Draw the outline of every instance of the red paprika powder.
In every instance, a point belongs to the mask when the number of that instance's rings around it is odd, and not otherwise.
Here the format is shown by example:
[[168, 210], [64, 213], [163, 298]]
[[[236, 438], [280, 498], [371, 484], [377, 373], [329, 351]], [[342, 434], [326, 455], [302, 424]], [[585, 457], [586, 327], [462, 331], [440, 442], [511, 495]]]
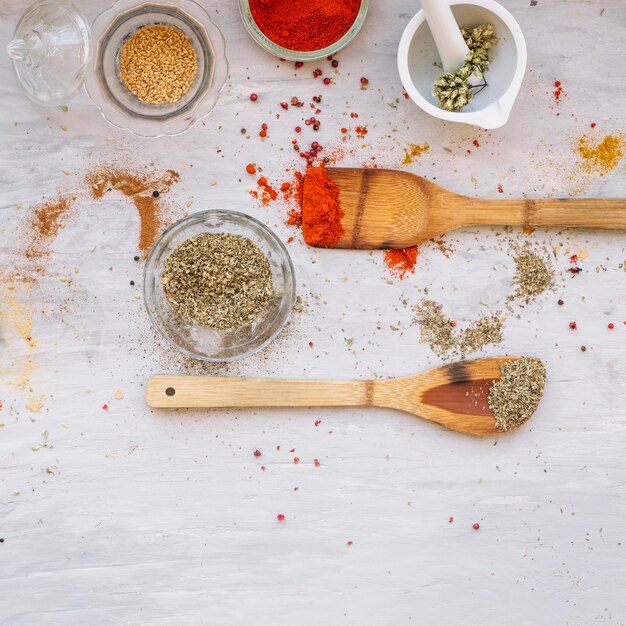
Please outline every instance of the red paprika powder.
[[407, 273], [413, 273], [415, 268], [417, 258], [419, 251], [416, 245], [403, 249], [386, 250], [384, 253], [384, 261], [390, 273], [400, 279], [403, 279]]
[[320, 247], [333, 247], [339, 242], [344, 232], [341, 222], [344, 214], [340, 207], [339, 196], [339, 189], [333, 182], [324, 167], [315, 167], [308, 170], [305, 177], [302, 204], [302, 227], [304, 240], [308, 245]]
[[361, 6], [361, 0], [249, 0], [250, 12], [257, 26], [267, 38], [279, 46], [295, 51], [313, 51], [328, 47], [343, 37], [353, 25]]

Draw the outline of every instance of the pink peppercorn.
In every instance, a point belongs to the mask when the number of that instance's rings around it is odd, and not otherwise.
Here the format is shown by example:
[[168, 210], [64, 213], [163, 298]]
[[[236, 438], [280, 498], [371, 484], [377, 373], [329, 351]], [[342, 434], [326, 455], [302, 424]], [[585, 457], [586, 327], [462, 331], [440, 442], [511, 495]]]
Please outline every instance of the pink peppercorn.
[[614, 328], [614, 324], [613, 323], [609, 323], [608, 326], [609, 329], [613, 329]]
[[480, 527], [481, 526], [477, 523], [474, 523], [472, 527], [474, 530], [478, 530]]
[[257, 101], [258, 97], [259, 96], [255, 93], [251, 93], [253, 94], [250, 94], [250, 100], [254, 102]]
[[569, 328], [573, 330], [575, 330], [577, 327], [577, 325], [575, 321], [569, 323]]
[[285, 520], [285, 516], [282, 514], [278, 514], [277, 516], [277, 520], [279, 521], [283, 521]]
[[254, 453], [253, 453], [255, 457], [259, 457], [261, 456], [261, 452], [259, 450], [255, 450]]
[[323, 83], [326, 85], [329, 85], [331, 83], [331, 79], [328, 77], [327, 77], [323, 79]]

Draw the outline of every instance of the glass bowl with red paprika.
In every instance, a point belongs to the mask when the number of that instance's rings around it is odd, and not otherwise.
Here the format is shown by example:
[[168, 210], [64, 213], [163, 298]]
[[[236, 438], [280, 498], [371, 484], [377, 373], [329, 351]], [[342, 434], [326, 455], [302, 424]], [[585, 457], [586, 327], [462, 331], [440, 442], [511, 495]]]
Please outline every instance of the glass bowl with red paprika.
[[240, 0], [239, 5], [243, 22], [252, 38], [265, 50], [282, 59], [297, 61], [310, 61], [327, 57], [336, 53], [353, 40], [363, 25], [369, 5], [369, 0], [308, 0], [301, 2], [290, 0]]

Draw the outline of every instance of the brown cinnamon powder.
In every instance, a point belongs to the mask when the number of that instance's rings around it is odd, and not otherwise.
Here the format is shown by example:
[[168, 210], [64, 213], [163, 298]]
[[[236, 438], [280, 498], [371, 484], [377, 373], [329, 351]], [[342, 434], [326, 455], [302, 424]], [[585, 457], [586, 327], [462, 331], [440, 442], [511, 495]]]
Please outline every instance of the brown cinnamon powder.
[[43, 267], [36, 262], [37, 258], [47, 256], [50, 252], [50, 243], [64, 226], [62, 219], [70, 212], [75, 196], [59, 195], [53, 199], [43, 201], [35, 206], [33, 214], [28, 224], [28, 243], [24, 251], [24, 256], [32, 262], [29, 270], [33, 272], [42, 273]]
[[113, 167], [104, 169], [90, 172], [85, 176], [85, 180], [90, 186], [91, 194], [94, 199], [100, 199], [107, 193], [114, 190], [118, 190], [126, 196], [131, 198], [138, 212], [140, 219], [140, 230], [138, 246], [144, 258], [154, 243], [164, 224], [162, 196], [168, 192], [173, 184], [179, 181], [180, 177], [179, 173], [173, 170], [168, 170], [160, 177], [151, 176], [148, 172], [139, 172]]

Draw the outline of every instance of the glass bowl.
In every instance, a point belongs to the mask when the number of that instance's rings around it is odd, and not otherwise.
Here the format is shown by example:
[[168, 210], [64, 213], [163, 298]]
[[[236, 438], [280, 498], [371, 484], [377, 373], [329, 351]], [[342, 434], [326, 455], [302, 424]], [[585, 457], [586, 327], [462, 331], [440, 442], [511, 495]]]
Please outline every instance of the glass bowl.
[[[196, 213], [173, 224], [156, 241], [147, 259], [144, 274], [144, 302], [151, 321], [164, 338], [186, 355], [202, 360], [218, 362], [230, 361], [251, 355], [266, 347], [280, 332], [288, 320], [295, 302], [296, 292], [294, 267], [285, 246], [271, 230], [255, 218], [239, 212], [223, 210], [209, 210]], [[188, 323], [169, 305], [162, 288], [161, 280], [166, 260], [177, 247], [190, 237], [206, 232], [213, 233], [226, 233], [247, 237], [257, 245], [269, 260], [274, 288], [274, 296], [254, 321], [241, 327], [224, 331]]]
[[350, 29], [338, 41], [331, 45], [321, 49], [312, 51], [296, 51], [281, 47], [266, 37], [256, 24], [251, 13], [248, 0], [239, 0], [239, 7], [243, 22], [246, 28], [256, 43], [268, 52], [282, 59], [297, 61], [310, 61], [324, 58], [331, 55], [335, 54], [353, 40], [363, 25], [368, 10], [369, 0], [362, 0], [360, 8], [356, 18]]
[[[203, 8], [192, 0], [171, 0], [167, 2], [147, 2], [137, 4], [136, 0], [119, 0], [113, 6], [102, 13], [95, 20], [91, 28], [95, 49], [85, 83], [87, 93], [100, 110], [104, 118], [114, 125], [143, 137], [154, 137], [179, 134], [187, 130], [211, 112], [215, 106], [228, 74], [228, 65], [225, 53], [225, 41], [221, 32]], [[124, 43], [133, 36], [139, 28], [156, 24], [171, 26], [177, 28], [187, 36], [196, 53], [197, 73], [189, 90], [177, 102], [162, 104], [145, 103], [130, 92], [120, 78], [120, 55]]]

